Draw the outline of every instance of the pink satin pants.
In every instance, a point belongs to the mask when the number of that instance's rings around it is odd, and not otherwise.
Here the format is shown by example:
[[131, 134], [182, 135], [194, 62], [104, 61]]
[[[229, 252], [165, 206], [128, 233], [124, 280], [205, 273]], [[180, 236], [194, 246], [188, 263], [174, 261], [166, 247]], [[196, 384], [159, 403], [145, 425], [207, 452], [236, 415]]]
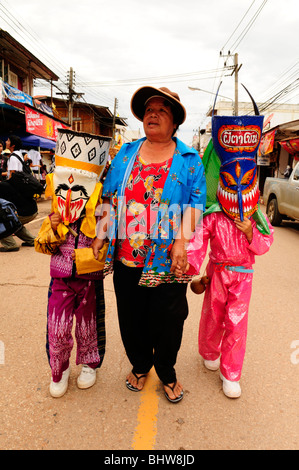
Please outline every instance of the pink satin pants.
[[205, 292], [201, 316], [199, 331], [199, 353], [204, 359], [215, 361], [220, 355], [220, 371], [225, 378], [232, 381], [236, 381], [240, 380], [246, 347], [248, 316], [248, 311], [252, 288], [252, 273], [241, 273], [229, 271], [225, 268], [219, 272], [215, 271], [215, 266], [211, 261], [207, 268], [207, 273], [211, 280]]

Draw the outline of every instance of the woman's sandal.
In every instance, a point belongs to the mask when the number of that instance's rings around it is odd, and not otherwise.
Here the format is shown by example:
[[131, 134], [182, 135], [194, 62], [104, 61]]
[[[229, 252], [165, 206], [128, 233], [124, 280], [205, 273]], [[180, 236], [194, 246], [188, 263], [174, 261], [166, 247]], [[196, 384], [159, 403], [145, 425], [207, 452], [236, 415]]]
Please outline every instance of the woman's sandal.
[[[139, 392], [143, 389], [138, 389], [138, 388], [133, 386], [127, 379], [126, 381], [126, 385], [129, 390], [136, 392]], [[147, 377], [147, 374], [140, 375], [139, 378], [132, 370], [132, 373], [135, 377], [137, 380], [137, 385], [139, 381], [142, 378]]]
[[[170, 402], [175, 403], [176, 403], [182, 400], [184, 395], [184, 391], [182, 390], [181, 394], [177, 397], [173, 399], [169, 397], [169, 396], [165, 390], [164, 389], [164, 393], [166, 397]], [[165, 388], [166, 387], [167, 387], [171, 389], [174, 394], [174, 389], [177, 383], [177, 381], [175, 381], [173, 386], [172, 386], [168, 384], [163, 384]]]

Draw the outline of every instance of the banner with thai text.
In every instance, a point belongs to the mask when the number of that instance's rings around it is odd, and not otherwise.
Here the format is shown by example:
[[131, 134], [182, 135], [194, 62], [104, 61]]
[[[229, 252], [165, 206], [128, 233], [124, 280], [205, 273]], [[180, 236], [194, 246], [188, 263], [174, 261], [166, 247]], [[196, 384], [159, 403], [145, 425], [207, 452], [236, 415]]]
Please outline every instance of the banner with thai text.
[[31, 96], [9, 85], [8, 83], [2, 82], [2, 95], [10, 100], [20, 102], [26, 104], [33, 105], [33, 101]]
[[42, 114], [35, 110], [25, 106], [26, 130], [28, 132], [51, 140], [56, 141], [58, 136], [58, 128], [64, 128], [69, 129], [70, 127], [43, 114]]

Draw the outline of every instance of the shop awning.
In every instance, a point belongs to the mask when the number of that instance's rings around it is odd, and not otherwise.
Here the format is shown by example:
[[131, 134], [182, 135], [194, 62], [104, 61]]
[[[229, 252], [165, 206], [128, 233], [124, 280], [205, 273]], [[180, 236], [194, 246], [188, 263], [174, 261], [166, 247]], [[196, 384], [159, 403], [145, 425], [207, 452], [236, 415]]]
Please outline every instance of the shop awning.
[[291, 155], [295, 155], [299, 154], [299, 138], [294, 138], [292, 139], [288, 139], [281, 141], [279, 141], [279, 144]]
[[42, 149], [55, 149], [56, 143], [52, 140], [51, 140], [35, 135], [31, 134], [33, 135], [24, 136], [20, 136], [23, 145], [27, 147], [39, 147]]

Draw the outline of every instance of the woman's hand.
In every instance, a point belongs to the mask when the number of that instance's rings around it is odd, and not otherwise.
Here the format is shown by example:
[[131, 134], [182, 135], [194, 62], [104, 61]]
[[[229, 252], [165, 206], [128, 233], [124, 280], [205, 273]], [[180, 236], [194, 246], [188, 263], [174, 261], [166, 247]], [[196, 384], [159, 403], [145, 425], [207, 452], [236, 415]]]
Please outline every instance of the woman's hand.
[[238, 216], [234, 221], [238, 229], [244, 233], [249, 243], [251, 243], [253, 236], [253, 230], [251, 220], [246, 217], [244, 217], [243, 223]]
[[170, 252], [170, 257], [172, 260], [172, 264], [170, 270], [170, 272], [174, 273], [176, 277], [180, 277], [188, 271], [190, 267], [189, 263], [187, 261], [187, 249], [189, 242], [192, 237], [196, 227], [198, 221], [201, 214], [201, 211], [192, 207], [187, 207], [184, 213], [177, 235], [177, 237]]
[[110, 211], [111, 207], [110, 202], [110, 198], [103, 198], [99, 225], [97, 228], [97, 234], [96, 238], [92, 241], [91, 247], [93, 251], [95, 259], [98, 259], [99, 252], [102, 248], [107, 240], [107, 235], [110, 216]]
[[53, 214], [50, 217], [51, 227], [54, 233], [58, 232], [57, 231], [58, 226], [62, 221], [60, 214], [58, 212]]
[[172, 261], [172, 266], [171, 264], [170, 272], [174, 273], [177, 277], [179, 277], [186, 273], [188, 269], [187, 254], [187, 252], [185, 248], [185, 240], [177, 239], [179, 240], [175, 240], [172, 248], [170, 252], [170, 257]]

